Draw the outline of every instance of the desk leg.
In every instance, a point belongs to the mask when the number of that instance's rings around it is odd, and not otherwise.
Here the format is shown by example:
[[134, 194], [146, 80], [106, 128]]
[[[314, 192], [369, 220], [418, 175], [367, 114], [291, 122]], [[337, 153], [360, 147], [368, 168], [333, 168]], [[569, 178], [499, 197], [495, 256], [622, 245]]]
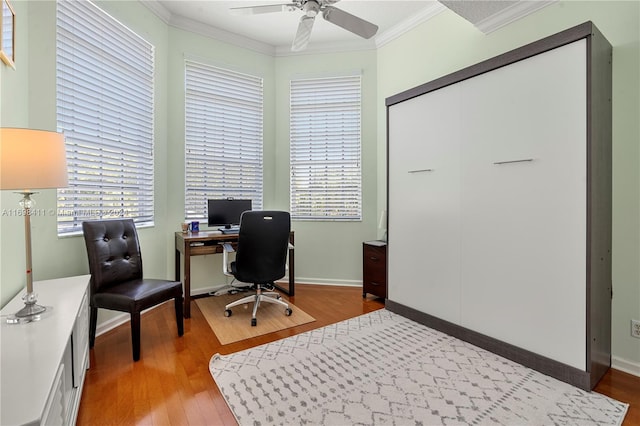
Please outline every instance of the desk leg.
[[294, 257], [295, 249], [290, 249], [289, 252], [289, 289], [288, 296], [292, 298], [295, 294], [295, 261]]
[[[288, 254], [288, 263], [289, 263], [288, 267], [289, 273], [289, 284], [288, 289], [281, 287], [276, 284], [275, 288], [285, 293], [290, 297], [294, 296], [295, 292], [295, 261], [294, 257], [295, 249], [289, 249]], [[289, 242], [295, 247], [294, 240], [294, 235], [290, 234]]]
[[190, 304], [191, 300], [190, 289], [190, 247], [185, 247], [184, 254], [184, 308], [184, 318], [190, 318]]
[[180, 263], [180, 251], [176, 248], [175, 255], [175, 281], [183, 281], [184, 297], [184, 305], [183, 314], [184, 318], [190, 318], [190, 304], [191, 300], [190, 291], [190, 257], [189, 248], [185, 246], [184, 253], [184, 280], [181, 279], [180, 270], [181, 272]]
[[175, 281], [181, 281], [180, 272], [181, 268], [180, 265], [181, 255], [180, 257], [180, 252], [177, 248], [175, 251], [175, 265], [174, 269], [175, 273]]

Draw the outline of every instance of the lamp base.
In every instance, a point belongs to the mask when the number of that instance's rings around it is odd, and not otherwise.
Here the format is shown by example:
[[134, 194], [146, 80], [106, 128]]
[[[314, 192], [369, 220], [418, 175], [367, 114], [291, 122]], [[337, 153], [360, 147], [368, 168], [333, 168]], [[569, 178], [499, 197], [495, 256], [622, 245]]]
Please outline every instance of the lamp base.
[[25, 303], [24, 307], [14, 314], [16, 318], [31, 318], [34, 322], [41, 318], [34, 317], [46, 311], [46, 307], [39, 305], [35, 303]]

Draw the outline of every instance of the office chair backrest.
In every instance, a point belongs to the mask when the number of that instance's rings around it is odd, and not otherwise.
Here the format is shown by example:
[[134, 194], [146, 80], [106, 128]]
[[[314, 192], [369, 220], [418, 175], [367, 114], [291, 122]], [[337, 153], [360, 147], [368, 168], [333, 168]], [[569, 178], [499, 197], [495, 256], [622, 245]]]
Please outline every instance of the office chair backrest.
[[290, 230], [290, 213], [282, 211], [246, 211], [241, 215], [240, 227], [236, 254], [234, 275], [239, 281], [258, 284], [270, 283], [283, 277], [285, 272]]
[[142, 278], [142, 260], [136, 228], [132, 219], [121, 219], [117, 220], [93, 221], [83, 222], [83, 231], [88, 255], [90, 272], [92, 276], [91, 285], [93, 291], [126, 281]]

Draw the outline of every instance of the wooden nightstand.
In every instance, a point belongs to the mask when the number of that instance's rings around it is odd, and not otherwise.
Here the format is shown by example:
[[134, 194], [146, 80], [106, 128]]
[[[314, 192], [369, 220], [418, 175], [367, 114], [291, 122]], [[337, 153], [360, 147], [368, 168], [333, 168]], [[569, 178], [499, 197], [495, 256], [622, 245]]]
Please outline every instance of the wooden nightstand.
[[385, 241], [371, 241], [363, 242], [363, 299], [369, 293], [382, 298], [387, 298], [387, 280], [386, 261], [387, 245]]

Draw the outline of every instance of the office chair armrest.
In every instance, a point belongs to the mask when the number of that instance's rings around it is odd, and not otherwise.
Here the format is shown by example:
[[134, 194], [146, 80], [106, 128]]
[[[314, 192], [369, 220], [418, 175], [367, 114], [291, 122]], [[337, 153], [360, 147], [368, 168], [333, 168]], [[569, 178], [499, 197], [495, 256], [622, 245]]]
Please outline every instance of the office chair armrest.
[[223, 274], [229, 276], [233, 276], [229, 269], [229, 253], [235, 252], [231, 243], [220, 243], [220, 244], [223, 248]]

